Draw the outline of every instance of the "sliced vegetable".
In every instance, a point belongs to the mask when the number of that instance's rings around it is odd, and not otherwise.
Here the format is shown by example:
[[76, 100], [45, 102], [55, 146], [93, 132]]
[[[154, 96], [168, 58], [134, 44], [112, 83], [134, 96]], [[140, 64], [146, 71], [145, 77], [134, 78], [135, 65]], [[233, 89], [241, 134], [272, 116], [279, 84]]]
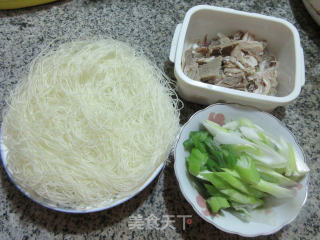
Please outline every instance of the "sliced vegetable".
[[252, 123], [249, 119], [243, 118], [239, 118], [238, 121], [239, 126], [241, 126], [250, 127], [250, 128], [262, 130], [262, 128]]
[[262, 154], [255, 154], [251, 152], [248, 152], [248, 156], [249, 155], [257, 161], [271, 168], [282, 168], [286, 166], [287, 164], [287, 159], [283, 157], [280, 153], [277, 152], [273, 149], [265, 145], [258, 145], [256, 144], [255, 146], [260, 149], [261, 153]]
[[216, 167], [218, 168], [226, 165], [223, 156], [223, 154], [220, 148], [214, 144], [213, 140], [212, 138], [209, 138], [205, 139], [204, 143], [206, 146], [208, 152], [213, 161], [216, 163]]
[[306, 174], [309, 170], [308, 166], [307, 166], [303, 160], [302, 161], [295, 152], [291, 144], [288, 144], [288, 148], [289, 152], [288, 157], [288, 163], [287, 167], [285, 171], [285, 175], [287, 176], [300, 177]]
[[217, 162], [212, 159], [213, 158], [208, 158], [206, 165], [208, 169], [209, 170], [213, 172], [214, 172], [220, 169], [220, 168]]
[[[264, 197], [266, 195], [264, 193], [258, 190], [253, 188], [249, 185], [244, 182], [241, 178], [237, 171], [224, 168], [222, 170], [229, 174], [234, 178], [237, 180], [233, 180], [229, 179], [229, 182], [227, 179], [231, 177], [224, 178], [225, 182], [226, 180], [230, 185], [239, 190], [250, 195], [255, 197], [260, 198]], [[220, 173], [216, 173], [216, 174], [221, 176], [222, 177], [224, 176]], [[236, 183], [236, 181], [240, 181], [240, 183]], [[245, 189], [244, 191], [240, 189]], [[240, 186], [237, 186], [238, 185]]]
[[234, 188], [242, 192], [243, 193], [250, 194], [250, 193], [247, 187], [242, 181], [235, 177], [230, 174], [231, 173], [225, 172], [216, 172], [215, 175], [219, 177], [223, 180], [229, 184]]
[[211, 197], [208, 199], [206, 201], [210, 208], [214, 213], [216, 213], [221, 209], [227, 208], [230, 207], [230, 206], [227, 199], [226, 198], [217, 196], [218, 197]]
[[204, 141], [208, 136], [208, 132], [204, 131], [198, 131], [196, 132], [192, 132], [190, 135], [190, 136], [195, 147], [201, 151], [202, 153], [206, 153], [206, 147], [204, 143]]
[[219, 190], [212, 185], [210, 184], [206, 184], [205, 182], [204, 186], [210, 196], [225, 196], [220, 192], [219, 191]]
[[243, 136], [247, 138], [248, 140], [253, 141], [261, 141], [261, 138], [258, 133], [257, 129], [250, 127], [243, 126], [239, 128], [239, 129]]
[[230, 130], [236, 130], [239, 126], [239, 122], [237, 121], [231, 121], [227, 123], [222, 126], [224, 128]]
[[218, 176], [214, 173], [203, 172], [199, 174], [201, 176], [208, 181], [216, 188], [219, 190], [230, 188], [232, 187], [225, 181]]
[[300, 158], [291, 145], [287, 143], [282, 139], [278, 140], [270, 135], [261, 128], [247, 119], [242, 118], [236, 121], [233, 121], [221, 126], [209, 120], [202, 122], [207, 131], [191, 132], [189, 138], [184, 143], [184, 147], [191, 153], [187, 160], [189, 173], [196, 177], [196, 181], [199, 188], [207, 200], [207, 203], [212, 212], [217, 212], [221, 209], [232, 207], [239, 215], [250, 216], [249, 211], [263, 205], [264, 201], [261, 199], [269, 194], [277, 198], [288, 198], [293, 197], [293, 191], [284, 187], [290, 187], [297, 184], [296, 179], [306, 174], [310, 170], [307, 166]]
[[253, 160], [250, 156], [242, 154], [238, 160], [238, 162], [235, 168], [237, 172], [238, 172], [240, 176], [245, 182], [253, 184], [257, 184], [260, 180], [260, 176], [256, 168], [255, 164]]
[[294, 186], [298, 184], [294, 181], [273, 170], [265, 167], [259, 166], [257, 168], [260, 175], [262, 179], [269, 182], [279, 184], [280, 186], [287, 187]]
[[279, 185], [272, 183], [266, 181], [262, 179], [260, 179], [259, 183], [255, 185], [252, 185], [252, 187], [257, 189], [263, 192], [265, 192], [277, 198], [288, 198], [293, 197], [293, 191], [286, 188], [280, 187]]
[[231, 189], [223, 189], [219, 191], [222, 192], [224, 194], [232, 201], [243, 204], [254, 204], [260, 206], [263, 204], [263, 200], [250, 196], [243, 194], [238, 191], [234, 189], [230, 188]]
[[230, 131], [211, 121], [207, 120], [202, 123], [203, 125], [214, 137], [215, 142], [219, 144], [236, 144], [245, 145], [249, 143], [250, 145], [250, 142], [242, 138], [240, 134], [236, 132]]
[[190, 158], [187, 158], [188, 165], [188, 169], [191, 174], [195, 176], [197, 176], [199, 173], [202, 166], [206, 163], [208, 158], [207, 155], [204, 154], [200, 152], [201, 151], [196, 148], [193, 148], [189, 157]]
[[252, 145], [234, 145], [232, 146], [234, 151], [238, 154], [245, 153], [250, 153], [256, 155], [261, 155], [262, 153], [262, 152], [259, 148]]
[[191, 152], [194, 146], [193, 142], [191, 138], [188, 138], [185, 142], [184, 140], [183, 146], [184, 144], [184, 148], [190, 152]]
[[[248, 209], [247, 208], [248, 205], [245, 205], [234, 202], [231, 203], [232, 208], [234, 208], [238, 213], [239, 215], [239, 213], [244, 215], [244, 218], [242, 215], [238, 216], [242, 219], [246, 220], [251, 217], [251, 214], [250, 214]], [[253, 208], [249, 210], [255, 209]], [[254, 206], [253, 204], [252, 206]]]
[[232, 169], [225, 168], [221, 168], [222, 171], [223, 169], [223, 171], [228, 173], [232, 175], [232, 176], [240, 179], [241, 178], [239, 174], [236, 170]]
[[234, 151], [231, 145], [224, 145], [221, 147], [225, 161], [226, 167], [232, 169], [236, 166], [238, 157]]

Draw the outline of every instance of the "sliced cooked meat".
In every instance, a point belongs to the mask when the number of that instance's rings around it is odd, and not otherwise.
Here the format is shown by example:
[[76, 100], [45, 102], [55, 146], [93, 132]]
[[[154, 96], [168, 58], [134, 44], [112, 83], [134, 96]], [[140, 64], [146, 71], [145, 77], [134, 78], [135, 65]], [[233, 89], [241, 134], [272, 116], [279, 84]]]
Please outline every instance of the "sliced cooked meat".
[[211, 61], [206, 64], [202, 65], [199, 66], [199, 71], [200, 79], [214, 79], [219, 78], [222, 61], [222, 56], [215, 58]]
[[194, 80], [198, 81], [200, 80], [198, 64], [195, 61], [192, 55], [192, 50], [191, 48], [184, 52], [184, 73], [190, 78]]
[[255, 41], [255, 39], [254, 35], [248, 32], [245, 32], [241, 38], [242, 40], [249, 41]]
[[201, 54], [207, 57], [211, 56], [210, 55], [210, 49], [207, 47], [199, 47], [196, 51]]
[[212, 56], [208, 58], [203, 57], [197, 58], [196, 61], [199, 65], [208, 63], [212, 61], [217, 57], [214, 56]]
[[193, 64], [186, 66], [184, 70], [185, 75], [186, 75], [190, 78], [197, 81], [200, 81], [199, 68], [197, 63], [193, 63]]
[[239, 45], [242, 51], [249, 55], [254, 56], [262, 55], [263, 53], [264, 48], [264, 44], [262, 42], [254, 41], [242, 41]]
[[243, 38], [244, 34], [244, 32], [240, 31], [239, 31], [234, 34], [232, 34], [234, 35], [230, 37], [234, 40], [241, 40]]
[[242, 78], [241, 76], [239, 77], [226, 77], [225, 80], [224, 78], [222, 82], [225, 84], [229, 85], [230, 87], [238, 85], [242, 83]]
[[265, 50], [267, 42], [255, 40], [255, 36], [248, 32], [239, 31], [229, 36], [222, 33], [217, 33], [217, 38], [210, 40], [205, 36], [202, 42], [198, 42], [192, 45], [191, 49], [185, 52], [182, 64], [185, 74], [195, 80], [230, 88], [250, 92], [269, 95], [274, 95], [278, 84], [277, 79], [277, 75], [278, 63], [274, 56], [269, 56]]
[[184, 59], [183, 57], [184, 62], [183, 67], [189, 66], [193, 64], [196, 61], [193, 59], [193, 55], [191, 47], [190, 49], [186, 50], [184, 53]]
[[219, 39], [219, 42], [222, 44], [231, 42], [231, 39], [224, 35], [225, 34], [219, 33], [217, 35]]
[[219, 51], [217, 52], [221, 52], [226, 48], [227, 48], [231, 50], [238, 44], [242, 41], [241, 40], [239, 41], [233, 41], [227, 42], [217, 45], [209, 45], [210, 54], [211, 53], [215, 52]]
[[225, 57], [226, 56], [230, 56], [230, 54], [234, 47], [235, 46], [231, 45], [223, 48], [219, 48], [211, 49], [213, 50], [209, 53], [213, 56], [221, 56]]
[[240, 73], [240, 74], [244, 72], [240, 69], [238, 68], [230, 67], [232, 68], [224, 68], [223, 72], [224, 72], [225, 75], [230, 76], [230, 75], [232, 76]]
[[244, 66], [249, 67], [256, 67], [258, 65], [258, 61], [257, 60], [254, 56], [247, 55], [243, 57], [243, 62]]

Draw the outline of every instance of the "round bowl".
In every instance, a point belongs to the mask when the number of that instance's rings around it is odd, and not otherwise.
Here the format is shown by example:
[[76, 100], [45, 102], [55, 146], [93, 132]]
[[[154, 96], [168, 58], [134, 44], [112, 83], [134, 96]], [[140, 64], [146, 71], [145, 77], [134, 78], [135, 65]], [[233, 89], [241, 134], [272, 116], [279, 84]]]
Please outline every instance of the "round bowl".
[[185, 158], [190, 154], [183, 148], [183, 142], [188, 139], [190, 131], [198, 131], [203, 120], [208, 119], [210, 113], [212, 112], [219, 116], [220, 120], [223, 113], [226, 122], [244, 117], [256, 124], [263, 127], [266, 131], [273, 135], [282, 136], [287, 142], [291, 143], [299, 156], [305, 161], [305, 157], [303, 151], [296, 141], [292, 133], [276, 118], [270, 114], [260, 111], [250, 107], [241, 106], [236, 104], [215, 104], [195, 113], [181, 129], [175, 146], [174, 153], [175, 162], [174, 167], [175, 173], [181, 190], [185, 198], [190, 204], [199, 216], [209, 223], [213, 225], [219, 229], [228, 233], [237, 234], [246, 237], [253, 237], [261, 235], [267, 235], [272, 234], [278, 231], [283, 227], [293, 221], [297, 216], [300, 210], [306, 201], [308, 188], [308, 174], [301, 180], [297, 186], [292, 188], [295, 196], [293, 198], [280, 201], [276, 201], [272, 198], [265, 199], [265, 206], [261, 209], [251, 212], [252, 218], [248, 221], [244, 221], [237, 217], [227, 210], [223, 210], [218, 214], [212, 214], [207, 208], [205, 201], [193, 185], [187, 169]]
[[320, 2], [317, 0], [303, 0], [304, 5], [307, 10], [311, 16], [316, 22], [320, 27]]
[[2, 137], [0, 134], [0, 143], [1, 157], [4, 168], [9, 178], [20, 191], [26, 196], [35, 202], [43, 206], [56, 211], [67, 213], [74, 213], [78, 214], [83, 213], [89, 213], [101, 211], [109, 209], [121, 204], [127, 201], [135, 196], [147, 187], [156, 177], [163, 168], [165, 163], [160, 164], [153, 172], [143, 185], [138, 188], [134, 193], [126, 197], [120, 198], [109, 204], [102, 207], [96, 207], [84, 209], [75, 209], [58, 205], [32, 192], [30, 192], [25, 189], [17, 183], [9, 170], [7, 166], [6, 158], [7, 152], [8, 154], [7, 148], [2, 141]]

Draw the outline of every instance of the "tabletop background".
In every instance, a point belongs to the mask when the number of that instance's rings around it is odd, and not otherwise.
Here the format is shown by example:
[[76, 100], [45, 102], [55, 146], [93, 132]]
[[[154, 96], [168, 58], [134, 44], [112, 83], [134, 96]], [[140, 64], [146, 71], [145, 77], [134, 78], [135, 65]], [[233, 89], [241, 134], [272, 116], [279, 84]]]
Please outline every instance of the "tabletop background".
[[[172, 37], [176, 24], [182, 22], [186, 11], [194, 5], [207, 4], [226, 7], [283, 18], [295, 25], [299, 32], [305, 55], [306, 73], [306, 83], [298, 99], [288, 106], [276, 109], [273, 113], [293, 132], [306, 155], [311, 172], [308, 200], [296, 220], [277, 233], [268, 237], [261, 237], [257, 239], [320, 239], [319, 227], [320, 221], [319, 191], [320, 179], [320, 134], [320, 29], [308, 14], [300, 0], [293, 1], [281, 0], [246, 0], [184, 1], [164, 0], [160, 1], [110, 0], [63, 0], [47, 5], [12, 11], [0, 11], [0, 104], [1, 112], [5, 104], [5, 98], [17, 82], [23, 79], [31, 60], [49, 43], [56, 38], [75, 39], [91, 36], [111, 37], [128, 42], [143, 49], [146, 54], [173, 80], [173, 64], [169, 62], [168, 57]], [[52, 211], [38, 205], [21, 194], [9, 180], [2, 167], [0, 167], [0, 240], [13, 239], [179, 239], [243, 239], [238, 236], [225, 233], [205, 222], [194, 212], [180, 192], [173, 170], [173, 160], [171, 158], [162, 175], [140, 194], [126, 203], [107, 211], [83, 215], [64, 214]], [[146, 229], [141, 230], [129, 228], [130, 218], [139, 215], [145, 218], [152, 215], [162, 220], [166, 215], [174, 215], [175, 222], [166, 230]], [[205, 106], [184, 102], [184, 107], [181, 112], [181, 125], [195, 112]], [[183, 230], [182, 219], [176, 215], [192, 215], [192, 222]]]

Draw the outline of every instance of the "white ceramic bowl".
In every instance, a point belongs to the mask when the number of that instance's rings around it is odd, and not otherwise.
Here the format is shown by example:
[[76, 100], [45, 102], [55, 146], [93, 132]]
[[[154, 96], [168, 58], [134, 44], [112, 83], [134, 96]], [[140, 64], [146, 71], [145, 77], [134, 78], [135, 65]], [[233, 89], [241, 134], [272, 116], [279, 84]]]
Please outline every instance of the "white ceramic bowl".
[[43, 206], [56, 211], [68, 213], [78, 213], [76, 214], [85, 213], [89, 213], [101, 211], [109, 209], [121, 204], [127, 201], [135, 196], [143, 190], [153, 181], [163, 168], [165, 164], [163, 163], [158, 167], [154, 171], [151, 175], [139, 189], [137, 189], [134, 193], [127, 197], [120, 198], [116, 200], [110, 204], [100, 207], [89, 208], [85, 209], [79, 209], [67, 207], [60, 206], [34, 193], [28, 191], [18, 184], [15, 180], [7, 166], [6, 157], [8, 152], [6, 146], [2, 143], [1, 134], [0, 137], [0, 143], [1, 157], [4, 168], [10, 179], [19, 190], [26, 196], [35, 202]]
[[[260, 14], [237, 11], [232, 9], [203, 5], [192, 7], [186, 14], [183, 23], [177, 25], [172, 42], [169, 59], [175, 64], [174, 70], [177, 81], [177, 86], [179, 94], [182, 98], [189, 101], [207, 105], [221, 101], [231, 103], [239, 103], [245, 105], [253, 106], [266, 111], [270, 111], [278, 106], [284, 106], [296, 99], [300, 93], [301, 89], [305, 82], [305, 69], [303, 51], [301, 46], [298, 32], [292, 24], [282, 19], [266, 16]], [[183, 73], [181, 64], [183, 53], [188, 48], [195, 42], [202, 41], [206, 33], [209, 39], [217, 36], [219, 32], [228, 35], [240, 30], [248, 31], [254, 34], [257, 39], [266, 40], [268, 44], [267, 48], [276, 57], [279, 62], [277, 96], [268, 96], [252, 93], [221, 87], [192, 80]]]
[[310, 14], [312, 18], [316, 21], [319, 26], [320, 26], [320, 1], [318, 0], [303, 0], [303, 2], [307, 10]]
[[293, 221], [297, 216], [300, 210], [306, 201], [307, 197], [308, 181], [308, 175], [301, 180], [297, 187], [292, 188], [295, 193], [295, 198], [280, 201], [276, 201], [272, 198], [266, 199], [264, 209], [252, 211], [252, 218], [249, 222], [245, 222], [232, 214], [227, 210], [222, 210], [222, 214], [212, 215], [208, 210], [204, 200], [192, 184], [186, 165], [186, 158], [190, 154], [183, 148], [183, 143], [189, 136], [189, 132], [199, 130], [202, 121], [208, 118], [211, 112], [223, 114], [226, 122], [244, 117], [256, 124], [263, 127], [267, 131], [272, 134], [278, 136], [283, 136], [285, 140], [291, 143], [301, 158], [305, 160], [304, 153], [297, 143], [292, 133], [275, 117], [267, 113], [255, 109], [234, 104], [214, 104], [194, 114], [182, 128], [175, 146], [174, 155], [175, 160], [174, 167], [175, 172], [181, 191], [186, 199], [201, 218], [223, 231], [247, 237], [253, 237], [261, 235], [267, 235], [275, 233], [287, 224]]

